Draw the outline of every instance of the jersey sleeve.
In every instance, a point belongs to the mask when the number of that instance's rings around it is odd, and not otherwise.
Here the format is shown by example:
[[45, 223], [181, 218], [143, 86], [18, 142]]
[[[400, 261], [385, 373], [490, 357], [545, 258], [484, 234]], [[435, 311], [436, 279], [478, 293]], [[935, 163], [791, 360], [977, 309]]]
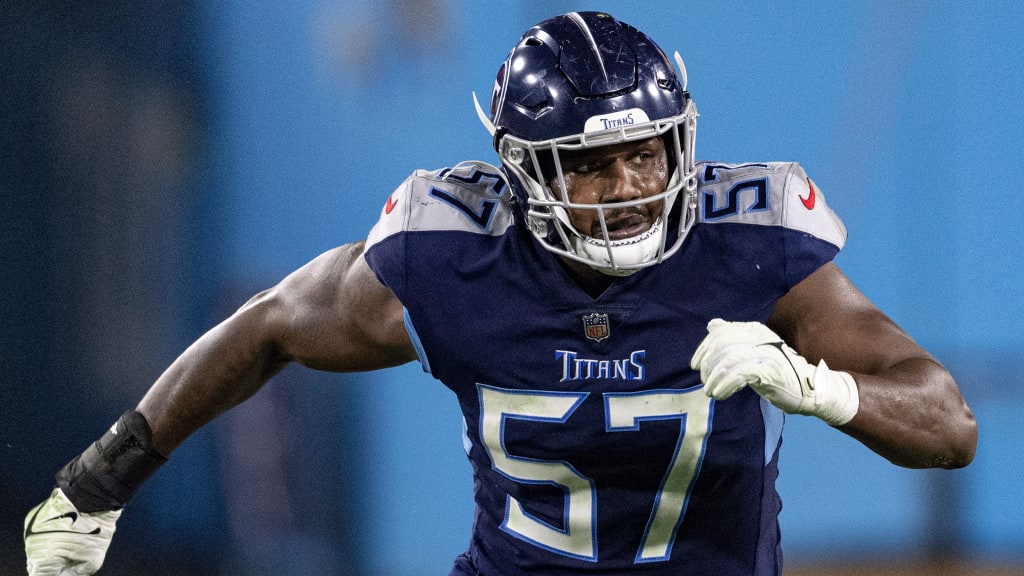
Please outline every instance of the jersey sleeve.
[[783, 237], [786, 254], [786, 272], [790, 285], [795, 285], [826, 263], [832, 261], [845, 244], [847, 233], [845, 226], [832, 209], [827, 205], [824, 195], [799, 164], [790, 163], [784, 181], [782, 211], [782, 228], [786, 231]]
[[419, 330], [436, 317], [434, 310], [441, 294], [452, 292], [453, 284], [478, 273], [502, 254], [493, 246], [500, 246], [500, 240], [513, 221], [505, 181], [493, 167], [477, 163], [466, 163], [435, 171], [417, 170], [387, 197], [377, 222], [368, 235], [364, 252], [366, 261], [379, 280], [393, 291], [405, 309], [406, 328], [419, 354], [421, 363], [427, 372], [431, 372], [428, 356], [419, 339]]
[[834, 245], [838, 250], [844, 246], [847, 234], [844, 224], [827, 204], [823, 193], [807, 175], [799, 164], [791, 163], [785, 177], [783, 191], [784, 202], [782, 217], [782, 223], [785, 228], [807, 234]]
[[379, 280], [393, 291], [400, 300], [405, 292], [404, 257], [404, 232], [407, 228], [411, 211], [409, 204], [416, 173], [409, 177], [388, 196], [381, 210], [378, 220], [368, 235], [364, 251], [366, 260]]
[[832, 260], [846, 242], [847, 233], [843, 223], [827, 204], [824, 195], [799, 164], [790, 162], [770, 162], [757, 164], [704, 164], [702, 171], [702, 224], [730, 231], [722, 236], [721, 254], [740, 259], [768, 257], [776, 262], [780, 282], [786, 287], [792, 287], [821, 266]]
[[[395, 292], [405, 304], [407, 278], [433, 277], [437, 272], [431, 261], [449, 250], [457, 250], [457, 246], [470, 244], [468, 238], [494, 238], [503, 235], [513, 222], [505, 181], [492, 166], [468, 162], [455, 167], [434, 171], [418, 170], [406, 179], [387, 199], [381, 211], [378, 221], [369, 233], [366, 244], [367, 261], [380, 280]], [[409, 256], [409, 242], [415, 243], [415, 256]]]

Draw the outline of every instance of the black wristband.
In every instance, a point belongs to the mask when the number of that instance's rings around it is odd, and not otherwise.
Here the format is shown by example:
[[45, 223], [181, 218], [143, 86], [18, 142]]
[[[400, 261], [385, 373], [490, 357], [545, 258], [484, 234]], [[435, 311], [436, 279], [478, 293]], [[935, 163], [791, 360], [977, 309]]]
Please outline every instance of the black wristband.
[[168, 459], [151, 447], [151, 430], [143, 415], [133, 410], [124, 413], [109, 431], [56, 474], [57, 484], [80, 512], [96, 512], [120, 509], [129, 502], [139, 488]]

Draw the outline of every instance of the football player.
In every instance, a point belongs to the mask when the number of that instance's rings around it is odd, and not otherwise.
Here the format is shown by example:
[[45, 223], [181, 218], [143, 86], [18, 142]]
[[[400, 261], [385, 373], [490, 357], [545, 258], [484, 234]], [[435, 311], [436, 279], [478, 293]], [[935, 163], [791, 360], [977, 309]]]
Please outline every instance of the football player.
[[819, 188], [795, 162], [705, 163], [694, 160], [697, 114], [680, 57], [670, 59], [646, 34], [602, 12], [573, 12], [542, 21], [524, 34], [499, 69], [487, 114], [476, 104], [500, 160], [498, 167], [474, 161], [413, 174], [390, 195], [367, 240], [333, 248], [258, 295], [188, 348], [109, 431], [59, 472], [51, 496], [28, 514], [23, 530], [30, 574], [90, 574], [100, 567], [122, 508], [179, 444], [205, 424], [252, 395], [289, 362], [329, 371], [373, 370], [415, 362], [455, 394], [464, 416], [467, 453], [473, 470], [477, 511], [468, 550], [453, 561], [452, 575], [641, 574], [781, 575], [777, 465], [785, 415], [818, 417], [899, 466], [956, 468], [973, 460], [977, 426], [950, 373], [861, 293], [833, 262], [847, 235]]

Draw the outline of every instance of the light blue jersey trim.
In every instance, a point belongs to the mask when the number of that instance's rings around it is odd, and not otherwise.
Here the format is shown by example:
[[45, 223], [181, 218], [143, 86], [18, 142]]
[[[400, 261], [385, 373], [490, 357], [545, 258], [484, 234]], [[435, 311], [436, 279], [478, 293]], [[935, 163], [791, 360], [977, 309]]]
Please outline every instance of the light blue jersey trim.
[[783, 430], [785, 419], [785, 413], [780, 409], [772, 404], [763, 397], [760, 400], [762, 414], [765, 430], [764, 462], [766, 467], [770, 462], [779, 445]]
[[424, 372], [433, 375], [420, 338], [413, 325], [407, 308], [403, 307], [403, 314], [404, 324], [416, 351], [419, 360]]
[[463, 416], [462, 421], [462, 442], [464, 450], [467, 456], [469, 456], [471, 452], [473, 446], [473, 442], [469, 436], [468, 429], [468, 425], [465, 419], [465, 416]]

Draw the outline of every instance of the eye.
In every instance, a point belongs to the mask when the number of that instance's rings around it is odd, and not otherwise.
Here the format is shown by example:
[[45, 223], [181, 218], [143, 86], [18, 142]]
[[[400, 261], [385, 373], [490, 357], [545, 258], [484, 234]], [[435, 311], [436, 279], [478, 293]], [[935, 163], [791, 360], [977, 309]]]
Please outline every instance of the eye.
[[600, 164], [597, 162], [586, 162], [571, 167], [570, 171], [574, 173], [581, 174], [586, 174], [594, 172], [600, 169]]
[[589, 174], [601, 170], [606, 162], [599, 158], [593, 157], [589, 158], [579, 158], [568, 161], [564, 164], [566, 171], [576, 174]]
[[661, 150], [646, 148], [637, 152], [633, 159], [634, 165], [640, 168], [647, 169], [657, 169], [663, 166], [666, 159], [665, 155]]
[[658, 155], [652, 150], [644, 149], [639, 151], [636, 157], [640, 162], [645, 163], [656, 159]]

